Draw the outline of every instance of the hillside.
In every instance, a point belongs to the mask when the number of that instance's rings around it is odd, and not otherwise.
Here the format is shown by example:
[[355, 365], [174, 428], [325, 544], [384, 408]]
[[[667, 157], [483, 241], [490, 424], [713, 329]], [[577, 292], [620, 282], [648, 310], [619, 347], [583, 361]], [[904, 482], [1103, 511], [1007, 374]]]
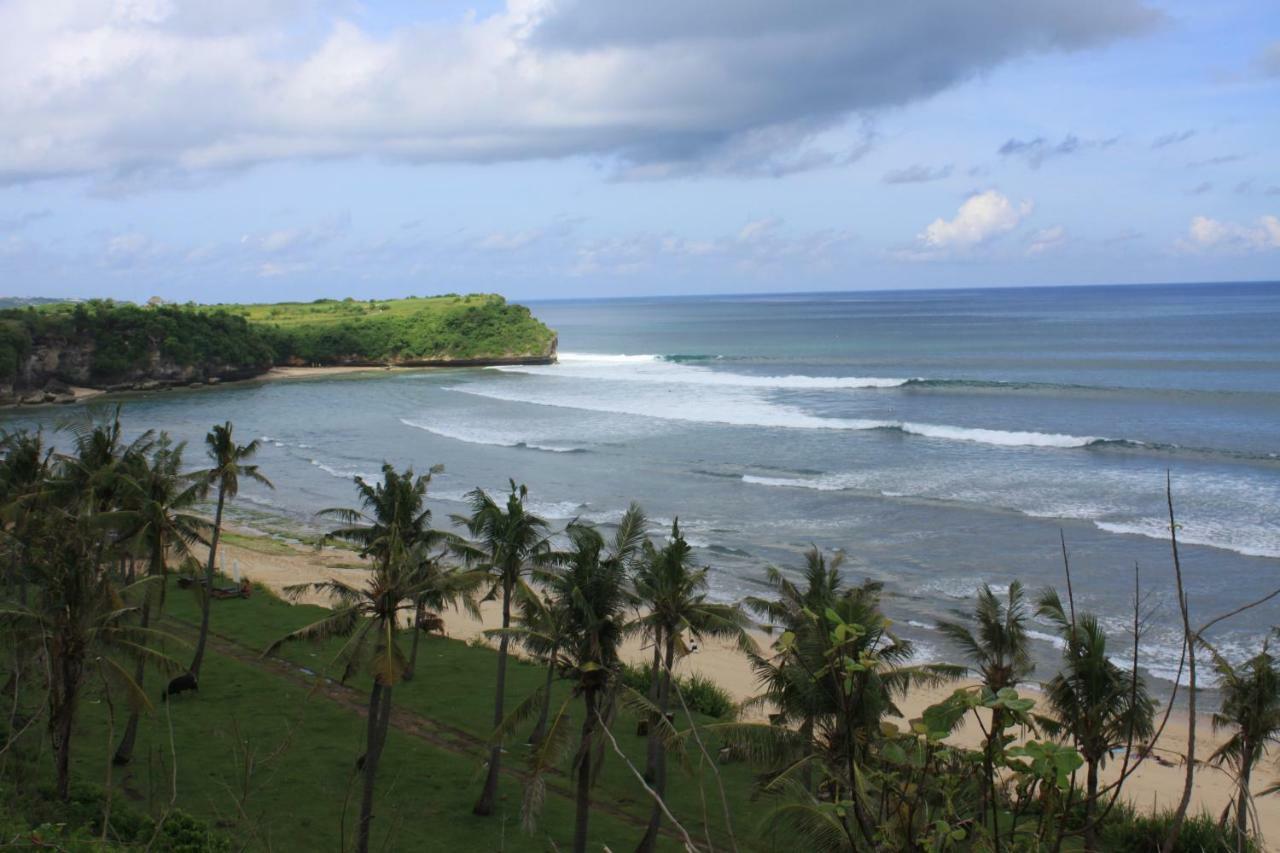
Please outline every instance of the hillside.
[[478, 294], [358, 302], [352, 299], [253, 305], [138, 305], [102, 300], [0, 309], [0, 402], [40, 403], [70, 401], [70, 385], [109, 390], [139, 390], [252, 378], [277, 365], [364, 365], [440, 366], [552, 361], [557, 337], [524, 306], [509, 304], [502, 296]]
[[285, 303], [216, 307], [239, 315], [265, 334], [272, 345], [276, 364], [390, 364], [403, 366], [549, 360], [555, 355], [556, 334], [533, 316], [527, 307], [508, 303], [503, 297], [491, 293], [391, 300], [319, 300], [309, 303]]

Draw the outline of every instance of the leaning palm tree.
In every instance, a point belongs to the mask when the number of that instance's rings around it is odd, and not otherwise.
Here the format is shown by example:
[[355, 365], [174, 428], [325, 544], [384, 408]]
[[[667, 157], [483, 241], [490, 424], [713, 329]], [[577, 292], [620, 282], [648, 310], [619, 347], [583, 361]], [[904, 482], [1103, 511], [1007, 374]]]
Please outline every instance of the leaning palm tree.
[[[508, 632], [525, 650], [545, 666], [545, 678], [538, 717], [527, 741], [532, 746], [539, 744], [544, 736], [548, 722], [552, 697], [552, 686], [556, 673], [557, 662], [561, 648], [568, 642], [570, 625], [569, 612], [564, 603], [558, 601], [547, 591], [540, 592], [525, 583], [517, 591], [517, 603], [513, 626]], [[534, 575], [546, 587], [554, 581], [554, 571], [541, 570]], [[485, 632], [487, 636], [500, 638], [503, 632], [499, 629]]]
[[[168, 436], [162, 433], [150, 457], [138, 459], [123, 481], [121, 498], [124, 506], [113, 514], [125, 541], [135, 543], [146, 561], [147, 575], [157, 580], [145, 586], [138, 625], [145, 630], [149, 627], [153, 613], [158, 616], [165, 603], [169, 560], [182, 560], [190, 556], [192, 546], [202, 539], [203, 522], [189, 512], [201, 497], [202, 483], [181, 473], [184, 444], [172, 445]], [[140, 717], [135, 710], [130, 716], [114, 758], [116, 765], [126, 765], [131, 759]], [[139, 688], [143, 685], [145, 673], [144, 661], [139, 660], [134, 676]]]
[[[575, 781], [576, 803], [573, 853], [586, 852], [590, 810], [590, 790], [597, 768], [593, 764], [606, 708], [613, 706], [614, 693], [620, 686], [621, 661], [619, 655], [622, 640], [631, 629], [627, 618], [636, 601], [630, 590], [628, 567], [637, 554], [644, 526], [643, 512], [633, 504], [609, 545], [593, 526], [575, 522], [566, 529], [571, 548], [561, 556], [561, 570], [550, 574], [549, 593], [567, 613], [567, 636], [556, 657], [557, 670], [573, 687], [553, 714], [544, 738], [531, 754], [532, 777], [526, 786], [523, 810], [526, 827], [534, 825], [543, 799], [546, 774], [560, 762], [572, 739], [571, 708], [581, 698], [583, 716], [570, 768]], [[540, 689], [518, 706], [494, 733], [495, 743], [534, 712], [542, 700]]]
[[[490, 575], [493, 583], [487, 598], [500, 597], [502, 609], [494, 708], [494, 727], [500, 727], [504, 718], [505, 688], [513, 598], [516, 589], [532, 568], [549, 563], [553, 557], [547, 522], [526, 509], [527, 488], [512, 481], [505, 506], [500, 505], [481, 489], [475, 489], [466, 496], [472, 512], [467, 516], [454, 516], [454, 522], [465, 526], [472, 540], [457, 549], [473, 567]], [[474, 814], [484, 816], [492, 814], [496, 798], [502, 750], [500, 742], [490, 748], [486, 778], [481, 795], [473, 809]]]
[[1122, 670], [1107, 656], [1107, 636], [1093, 614], [1068, 614], [1056, 590], [1048, 589], [1038, 599], [1038, 614], [1054, 623], [1064, 641], [1063, 669], [1043, 686], [1054, 720], [1041, 720], [1049, 731], [1070, 736], [1086, 765], [1085, 820], [1085, 846], [1089, 851], [1097, 849], [1095, 812], [1097, 808], [1099, 772], [1112, 750], [1151, 737], [1153, 730], [1154, 704], [1140, 675]]
[[6, 573], [6, 588], [18, 590], [18, 597], [25, 605], [27, 588], [25, 567], [30, 541], [28, 530], [37, 512], [40, 493], [49, 475], [53, 452], [46, 447], [42, 432], [31, 433], [23, 430], [11, 433], [0, 433], [0, 532], [5, 538], [10, 558]]
[[[972, 613], [961, 614], [969, 624], [941, 620], [936, 627], [964, 652], [978, 671], [984, 688], [994, 695], [1007, 688], [1014, 688], [1034, 672], [1026, 626], [1030, 615], [1021, 583], [1015, 580], [1009, 586], [1006, 599], [1002, 601], [987, 583], [979, 589]], [[1004, 708], [997, 706], [992, 709], [991, 725], [986, 737], [983, 758], [984, 782], [981, 797], [982, 818], [985, 823], [989, 796], [994, 797], [995, 776], [993, 767], [996, 751], [1004, 746]]]
[[[1233, 766], [1237, 782], [1237, 793], [1234, 805], [1237, 849], [1244, 852], [1248, 847], [1248, 817], [1250, 809], [1250, 783], [1253, 770], [1270, 746], [1280, 746], [1280, 659], [1271, 653], [1269, 636], [1257, 654], [1235, 667], [1207, 643], [1219, 681], [1222, 698], [1221, 709], [1211, 717], [1214, 730], [1231, 729], [1233, 734], [1212, 754], [1210, 760], [1219, 765], [1228, 764]], [[1228, 805], [1222, 816], [1224, 825], [1233, 806]], [[1279, 628], [1273, 636], [1280, 636]]]
[[[669, 542], [659, 550], [647, 541], [634, 578], [635, 591], [642, 614], [637, 620], [637, 627], [654, 650], [651, 678], [658, 717], [665, 717], [669, 706], [672, 675], [678, 653], [682, 658], [687, 652], [686, 639], [699, 640], [706, 636], [735, 639], [744, 651], [755, 651], [755, 645], [747, 632], [748, 620], [738, 606], [711, 602], [707, 598], [707, 568], [691, 567], [692, 551], [681, 533], [676, 519], [673, 523]], [[648, 733], [646, 777], [659, 799], [666, 793], [666, 753], [659, 727], [651, 723]], [[663, 815], [662, 807], [655, 798], [646, 832], [637, 849], [651, 852], [656, 845]]]
[[201, 624], [190, 673], [198, 679], [205, 652], [209, 630], [212, 593], [215, 582], [216, 557], [221, 532], [225, 501], [237, 497], [241, 477], [274, 488], [256, 465], [247, 464], [260, 448], [260, 441], [256, 439], [245, 445], [236, 445], [233, 436], [233, 424], [229, 421], [224, 424], [214, 426], [205, 438], [208, 457], [213, 464], [204, 474], [207, 486], [217, 488], [217, 499], [201, 605]]
[[[413, 637], [408, 665], [404, 674], [405, 682], [412, 681], [416, 671], [420, 639], [423, 633], [443, 630], [439, 615], [447, 608], [460, 606], [479, 620], [480, 614], [475, 594], [485, 581], [485, 574], [444, 563], [443, 545], [455, 543], [457, 537], [446, 531], [424, 529], [418, 542], [410, 553], [408, 562], [414, 575], [413, 585], [421, 591], [415, 603], [413, 621]], [[431, 518], [428, 511], [426, 522]]]
[[358, 546], [361, 556], [371, 560], [372, 572], [362, 588], [335, 579], [286, 587], [286, 593], [295, 599], [310, 591], [336, 598], [336, 607], [323, 618], [276, 641], [263, 654], [271, 654], [286, 642], [296, 640], [324, 641], [336, 637], [349, 637], [337, 655], [343, 682], [365, 667], [372, 676], [366, 728], [366, 750], [361, 763], [364, 779], [360, 818], [357, 831], [357, 851], [367, 853], [369, 848], [376, 775], [389, 724], [393, 688], [402, 680], [409, 661], [398, 643], [401, 612], [413, 612], [423, 599], [448, 602], [455, 593], [451, 587], [431, 588], [441, 575], [422, 574], [415, 551], [427, 536], [431, 515], [424, 502], [430, 475], [415, 477], [411, 468], [399, 473], [389, 463], [382, 466], [383, 481], [370, 483], [359, 477], [355, 478], [362, 509], [326, 509], [321, 515], [336, 518], [344, 524], [325, 538], [340, 538]]

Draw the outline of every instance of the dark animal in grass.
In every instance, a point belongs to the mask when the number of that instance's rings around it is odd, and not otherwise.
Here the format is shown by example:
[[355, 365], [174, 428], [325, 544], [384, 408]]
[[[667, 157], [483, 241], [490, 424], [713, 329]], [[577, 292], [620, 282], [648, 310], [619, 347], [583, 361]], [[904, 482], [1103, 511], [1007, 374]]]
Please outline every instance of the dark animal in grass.
[[172, 679], [161, 696], [161, 700], [167, 700], [167, 697], [179, 694], [188, 691], [194, 691], [198, 692], [198, 682], [196, 676], [192, 673], [188, 672]]

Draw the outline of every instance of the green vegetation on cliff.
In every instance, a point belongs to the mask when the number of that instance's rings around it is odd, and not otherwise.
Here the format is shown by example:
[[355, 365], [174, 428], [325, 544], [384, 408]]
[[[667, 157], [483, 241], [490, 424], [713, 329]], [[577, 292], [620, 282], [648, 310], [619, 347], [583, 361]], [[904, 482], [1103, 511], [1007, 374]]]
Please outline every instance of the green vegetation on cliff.
[[491, 293], [391, 300], [320, 300], [309, 303], [285, 303], [227, 307], [264, 331], [273, 344], [276, 363], [326, 364], [371, 362], [396, 363], [533, 358], [549, 357], [554, 351], [555, 334], [523, 306], [507, 303], [503, 297]]
[[[0, 379], [9, 379], [27, 372], [37, 374], [31, 379], [38, 383], [46, 372], [65, 382], [102, 385], [150, 375], [157, 362], [166, 362], [178, 369], [195, 367], [212, 374], [261, 372], [270, 366], [272, 353], [267, 337], [241, 317], [224, 309], [197, 311], [187, 306], [167, 305], [144, 307], [104, 299], [80, 303], [61, 303], [0, 311]], [[49, 364], [27, 365], [29, 359], [39, 349], [49, 354]]]
[[523, 306], [510, 304], [499, 295], [473, 294], [377, 301], [319, 300], [314, 302], [244, 305], [139, 305], [103, 300], [0, 309], [0, 385], [9, 387], [4, 393], [44, 388], [55, 382], [102, 387], [133, 383], [182, 384], [220, 379], [245, 378], [264, 372], [274, 364], [415, 364], [546, 359], [554, 354], [556, 335]]

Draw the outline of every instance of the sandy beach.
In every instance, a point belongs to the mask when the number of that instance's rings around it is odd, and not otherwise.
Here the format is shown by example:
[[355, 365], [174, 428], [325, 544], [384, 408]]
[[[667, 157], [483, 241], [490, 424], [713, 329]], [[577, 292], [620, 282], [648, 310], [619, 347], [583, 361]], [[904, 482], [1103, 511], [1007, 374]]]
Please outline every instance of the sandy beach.
[[[313, 550], [296, 547], [292, 553], [265, 553], [249, 547], [225, 545], [226, 564], [238, 563], [242, 575], [279, 593], [286, 586], [324, 578], [337, 578], [359, 583], [365, 572], [353, 566], [359, 561], [350, 551], [335, 549]], [[1126, 781], [1123, 796], [1139, 810], [1168, 809], [1177, 805], [1185, 775], [1182, 757], [1186, 752], [1187, 718], [1185, 711], [1175, 708], [1154, 752], [1162, 761], [1146, 760]], [[678, 664], [677, 671], [711, 677], [739, 701], [756, 694], [756, 683], [746, 660], [730, 643], [708, 641]], [[1235, 789], [1228, 773], [1208, 764], [1202, 764], [1196, 775], [1191, 811], [1205, 811], [1217, 817]], [[480, 621], [459, 610], [443, 614], [448, 637], [471, 641], [500, 622], [499, 603], [485, 602]], [[1255, 805], [1271, 850], [1280, 836], [1280, 796], [1258, 797]], [[961, 684], [937, 689], [914, 691], [901, 706], [906, 719], [918, 716], [925, 708], [947, 696]], [[1197, 728], [1197, 754], [1201, 762], [1223, 739], [1213, 732], [1208, 714], [1200, 713]], [[1278, 776], [1276, 756], [1270, 755], [1256, 774], [1255, 789], [1260, 791]], [[973, 746], [981, 742], [978, 727], [969, 721], [952, 739], [959, 745]], [[647, 663], [651, 658], [638, 640], [629, 642], [623, 652], [632, 663]], [[1119, 756], [1103, 770], [1103, 783], [1114, 779], [1120, 772]], [[302, 600], [328, 606], [323, 597], [312, 595]], [[765, 648], [771, 640], [761, 631], [756, 640]]]

